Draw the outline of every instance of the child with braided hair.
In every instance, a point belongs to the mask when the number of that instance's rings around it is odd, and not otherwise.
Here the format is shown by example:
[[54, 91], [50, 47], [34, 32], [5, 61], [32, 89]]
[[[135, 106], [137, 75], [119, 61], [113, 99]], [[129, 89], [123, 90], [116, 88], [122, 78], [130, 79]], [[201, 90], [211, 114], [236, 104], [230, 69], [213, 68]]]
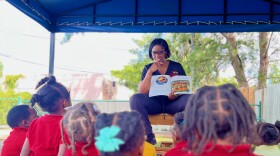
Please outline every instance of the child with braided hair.
[[257, 146], [264, 145], [276, 145], [280, 143], [280, 121], [276, 121], [275, 124], [268, 123], [264, 122], [261, 122], [257, 124], [257, 132], [260, 137], [260, 142], [256, 143]]
[[67, 149], [62, 147], [59, 149], [59, 153], [58, 156], [85, 156], [83, 155], [90, 156], [97, 156], [100, 154], [99, 153], [96, 148], [94, 142], [94, 132], [95, 134], [94, 125], [96, 118], [96, 116], [101, 113], [100, 112], [98, 108], [95, 104], [88, 102], [81, 102], [69, 108], [65, 114], [61, 122], [61, 130], [63, 143], [68, 147]]
[[256, 117], [252, 108], [239, 90], [234, 86], [230, 84], [226, 84], [218, 87], [206, 86], [199, 89], [197, 91], [186, 105], [184, 119], [186, 121], [183, 125], [182, 140], [180, 143], [180, 147], [177, 146], [177, 150], [168, 153], [166, 156], [229, 156], [254, 156], [251, 145], [254, 144], [256, 136]]
[[95, 144], [99, 151], [101, 156], [142, 156], [143, 152], [145, 137], [145, 130], [139, 113], [135, 111], [129, 112], [122, 112], [110, 114], [104, 113], [98, 115], [95, 124], [95, 140], [96, 138]]
[[66, 112], [64, 108], [71, 105], [71, 101], [69, 92], [63, 84], [57, 82], [55, 76], [49, 76], [44, 78], [37, 84], [36, 89], [36, 93], [32, 95], [32, 97], [30, 101], [32, 106], [33, 106], [37, 103], [41, 108], [44, 111], [48, 113], [41, 117], [34, 120], [31, 124], [27, 133], [27, 137], [23, 146], [21, 153], [22, 156], [57, 156], [61, 140], [60, 125], [60, 120], [62, 119], [62, 115]]
[[[183, 126], [185, 122], [184, 117], [184, 112], [179, 112], [174, 115], [174, 122], [173, 126], [171, 130], [173, 142], [175, 146], [175, 147], [168, 151], [165, 155], [169, 155], [169, 153], [171, 153], [181, 148], [181, 146], [182, 142], [181, 144], [182, 139], [181, 134], [183, 130]], [[184, 143], [183, 144], [184, 146]]]

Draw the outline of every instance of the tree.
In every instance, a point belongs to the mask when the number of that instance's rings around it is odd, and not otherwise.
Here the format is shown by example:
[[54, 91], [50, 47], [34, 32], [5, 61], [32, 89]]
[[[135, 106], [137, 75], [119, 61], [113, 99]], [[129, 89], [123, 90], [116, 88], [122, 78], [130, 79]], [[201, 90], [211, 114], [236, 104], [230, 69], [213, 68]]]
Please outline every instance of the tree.
[[[265, 32], [261, 32], [257, 33], [242, 33], [248, 35], [252, 34], [253, 38], [249, 38], [249, 39], [245, 37], [240, 40], [247, 48], [251, 49], [251, 52], [246, 55], [247, 58], [250, 57], [248, 60], [252, 61], [249, 63], [253, 64], [253, 68], [247, 71], [252, 71], [252, 69], [259, 72], [256, 72], [258, 73], [252, 72], [248, 74], [246, 79], [244, 66], [245, 64], [245, 60], [241, 58], [240, 60], [240, 54], [242, 50], [241, 48], [237, 48], [236, 39], [236, 37], [234, 33], [223, 33], [223, 35], [226, 39], [229, 46], [228, 50], [229, 49], [231, 56], [232, 65], [235, 71], [236, 78], [240, 87], [247, 87], [249, 86], [248, 82], [248, 78], [253, 77], [254, 77], [255, 74], [257, 78], [257, 88], [260, 89], [265, 88], [267, 83], [268, 76], [269, 64], [273, 59], [275, 55], [279, 53], [279, 47], [275, 47], [275, 45], [278, 45], [279, 41], [279, 36], [275, 36], [277, 37], [273, 39], [272, 38], [273, 33]], [[253, 62], [258, 59], [259, 59], [259, 62]], [[259, 57], [255, 56], [259, 55]], [[248, 66], [248, 62], [246, 63]], [[270, 64], [273, 65], [273, 63]], [[258, 47], [253, 47], [256, 46]], [[274, 69], [275, 71], [275, 66]]]
[[25, 77], [21, 74], [17, 74], [19, 75], [6, 75], [3, 84], [0, 84], [5, 86], [5, 89], [2, 91], [0, 91], [0, 97], [3, 99], [0, 99], [0, 124], [6, 124], [6, 117], [7, 113], [12, 107], [16, 105], [20, 102], [19, 100], [23, 101], [22, 102], [30, 100], [31, 96], [31, 94], [27, 92], [18, 92], [20, 93], [15, 92], [15, 87], [16, 89], [18, 80], [23, 78]]
[[21, 74], [17, 74], [19, 75], [7, 75], [6, 74], [5, 79], [3, 83], [7, 91], [11, 91], [10, 90], [12, 91], [16, 88], [18, 84], [17, 83], [19, 79], [23, 78], [25, 77]]
[[[131, 50], [133, 54], [137, 55], [137, 59], [133, 60], [122, 70], [112, 71], [113, 76], [120, 78], [122, 84], [135, 91], [137, 90], [137, 86], [140, 80], [140, 74], [145, 64], [151, 62], [147, 57], [148, 46], [151, 40], [157, 37], [165, 38], [169, 44], [172, 54], [170, 59], [180, 62], [183, 66], [187, 74], [188, 75], [192, 75], [192, 83], [195, 89], [204, 85], [216, 85], [228, 82], [237, 83], [239, 87], [249, 87], [249, 85], [257, 85], [258, 88], [263, 88], [266, 86], [269, 64], [270, 63], [275, 65], [270, 72], [278, 70], [277, 61], [279, 62], [279, 57], [275, 57], [280, 52], [279, 47], [274, 46], [279, 43], [280, 35], [271, 40], [272, 34], [264, 32], [259, 33], [233, 33], [199, 34], [180, 34], [176, 33], [170, 34], [145, 34], [142, 39], [133, 41], [138, 45], [139, 48]], [[221, 79], [220, 77], [221, 71], [226, 71], [229, 67], [233, 67], [236, 81], [231, 78], [227, 79]], [[276, 82], [276, 77], [277, 75], [269, 73], [274, 78], [271, 82]]]
[[[195, 43], [197, 43], [194, 50], [191, 49], [190, 41], [192, 36], [191, 34], [183, 34], [175, 33], [173, 34], [149, 34], [143, 35], [142, 39], [133, 41], [138, 45], [139, 48], [130, 50], [130, 52], [138, 57], [136, 59], [131, 61], [129, 65], [125, 66], [123, 70], [116, 70], [111, 72], [112, 75], [120, 79], [120, 83], [133, 90], [137, 92], [137, 87], [140, 81], [140, 77], [143, 69], [146, 64], [152, 62], [148, 57], [148, 47], [151, 41], [155, 38], [161, 37], [166, 39], [170, 47], [171, 53], [172, 51], [171, 60], [180, 62], [186, 71], [187, 75], [192, 75], [192, 71], [199, 71], [194, 74], [193, 82], [198, 83], [198, 86], [208, 84], [213, 81], [218, 77], [219, 73], [219, 68], [222, 68], [222, 63], [216, 62], [215, 59], [221, 59], [219, 57], [227, 57], [220, 54], [217, 49], [219, 44], [217, 41], [209, 38], [203, 37], [198, 33], [195, 37]], [[215, 58], [213, 61], [209, 58], [214, 55], [215, 56], [211, 58]]]
[[135, 39], [133, 40], [139, 48], [135, 49], [131, 49], [130, 52], [131, 53], [137, 56], [136, 59], [131, 60], [129, 64], [124, 67], [124, 69], [120, 70], [115, 70], [111, 71], [111, 74], [117, 78], [119, 79], [119, 83], [124, 85], [130, 89], [136, 92], [138, 87], [138, 85], [141, 79], [141, 74], [144, 67], [147, 64], [151, 61], [148, 56], [149, 43], [155, 38], [159, 37], [162, 35], [160, 34], [146, 34], [148, 35], [143, 35], [142, 39], [136, 40], [138, 39]]
[[269, 82], [272, 84], [280, 83], [280, 69], [279, 69], [277, 64], [272, 64], [271, 67], [271, 71], [268, 78], [269, 78]]
[[226, 43], [229, 45], [228, 48], [230, 58], [232, 67], [234, 68], [235, 74], [235, 78], [236, 78], [238, 83], [240, 87], [248, 87], [249, 85], [247, 79], [245, 75], [244, 66], [242, 61], [239, 56], [238, 51], [237, 43], [236, 38], [234, 33], [222, 33], [222, 34], [226, 39]]

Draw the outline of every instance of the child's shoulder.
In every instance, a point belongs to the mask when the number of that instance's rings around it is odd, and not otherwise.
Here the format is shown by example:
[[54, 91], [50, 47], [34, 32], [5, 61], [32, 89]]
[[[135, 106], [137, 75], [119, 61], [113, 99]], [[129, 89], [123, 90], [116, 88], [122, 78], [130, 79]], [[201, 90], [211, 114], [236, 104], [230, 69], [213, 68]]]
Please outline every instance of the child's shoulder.
[[151, 144], [147, 142], [145, 142], [144, 147], [144, 152], [143, 156], [156, 156], [156, 152], [155, 147]]

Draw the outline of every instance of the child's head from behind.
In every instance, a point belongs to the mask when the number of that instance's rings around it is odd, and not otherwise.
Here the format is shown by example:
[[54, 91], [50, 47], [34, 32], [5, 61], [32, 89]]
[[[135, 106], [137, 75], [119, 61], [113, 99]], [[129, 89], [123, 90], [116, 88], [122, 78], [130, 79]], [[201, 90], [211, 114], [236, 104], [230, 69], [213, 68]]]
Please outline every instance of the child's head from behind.
[[255, 136], [255, 126], [256, 118], [255, 113], [242, 94], [236, 87], [230, 84], [220, 86], [216, 87], [210, 86], [206, 86], [201, 88], [192, 96], [185, 109], [184, 121], [188, 121], [184, 125], [184, 130], [182, 134], [183, 138], [187, 141], [190, 146], [188, 148], [194, 152], [198, 154], [202, 151], [204, 147], [207, 143], [212, 142], [217, 143], [218, 141], [222, 141], [234, 146], [245, 142], [248, 143], [253, 143]]
[[261, 142], [258, 144], [256, 145], [276, 145], [280, 143], [280, 121], [276, 121], [275, 124], [268, 123], [262, 122], [257, 124], [257, 131], [261, 139]]
[[142, 155], [144, 142], [145, 132], [144, 126], [142, 122], [141, 117], [139, 113], [135, 111], [129, 112], [122, 112], [110, 114], [103, 113], [98, 116], [95, 125], [95, 135], [96, 141], [95, 143], [101, 154], [101, 156], [129, 156]]
[[174, 123], [172, 129], [172, 134], [173, 142], [175, 143], [180, 140], [181, 140], [181, 134], [183, 130], [183, 124], [185, 123], [184, 116], [184, 112], [179, 112], [175, 114], [174, 117]]
[[71, 101], [69, 92], [68, 91], [65, 86], [60, 83], [57, 82], [55, 77], [53, 76], [49, 76], [40, 80], [36, 86], [36, 92], [32, 97], [30, 101], [32, 106], [34, 106], [36, 102], [43, 110], [48, 112], [49, 113], [58, 113], [62, 112], [64, 107], [71, 105]]
[[33, 108], [27, 105], [19, 105], [12, 107], [9, 111], [7, 115], [7, 123], [11, 128], [20, 127], [24, 128], [28, 128], [32, 121], [37, 117], [36, 112]]
[[[87, 154], [84, 149], [88, 146], [94, 142], [94, 133], [95, 133], [94, 129], [94, 125], [96, 118], [96, 116], [101, 113], [100, 112], [98, 108], [95, 104], [88, 102], [82, 102], [75, 105], [68, 109], [63, 118], [61, 122], [61, 128], [62, 132], [63, 140], [65, 144], [72, 148], [72, 151], [74, 155], [75, 153], [75, 142], [77, 142], [88, 143], [83, 147], [82, 152], [85, 154]], [[66, 130], [66, 131], [69, 136], [70, 142], [70, 146], [65, 140], [64, 130]]]

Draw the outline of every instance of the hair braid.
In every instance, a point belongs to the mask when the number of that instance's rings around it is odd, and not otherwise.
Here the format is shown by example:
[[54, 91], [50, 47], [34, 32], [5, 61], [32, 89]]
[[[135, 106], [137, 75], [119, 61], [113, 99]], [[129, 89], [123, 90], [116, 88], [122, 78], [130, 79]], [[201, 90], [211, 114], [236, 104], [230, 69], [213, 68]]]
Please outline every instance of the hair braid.
[[188, 149], [192, 151], [197, 155], [201, 153], [205, 147], [208, 142], [212, 142], [215, 144], [208, 150], [212, 150], [215, 146], [218, 139], [229, 139], [233, 145], [233, 149], [237, 145], [243, 143], [244, 141], [248, 143], [253, 143], [255, 134], [255, 128], [254, 124], [256, 120], [256, 117], [253, 110], [246, 100], [237, 88], [230, 84], [227, 84], [222, 86], [216, 87], [206, 86], [199, 89], [196, 94], [191, 97], [189, 102], [186, 107], [185, 111], [184, 120], [186, 121], [182, 135], [182, 136], [188, 143]]
[[88, 134], [86, 138], [87, 144], [84, 146], [83, 146], [82, 150], [83, 154], [87, 154], [87, 151], [86, 153], [85, 148], [87, 148], [93, 141], [94, 131], [92, 123], [95, 121], [95, 116], [91, 116], [89, 115], [91, 114], [86, 112], [90, 112], [90, 111], [86, 105], [82, 105], [82, 107], [80, 108], [82, 108], [81, 112], [84, 116], [86, 120], [84, 124], [86, 124], [87, 128], [88, 128], [87, 130], [93, 133], [89, 133], [89, 136]]
[[75, 145], [75, 141], [79, 142], [88, 143], [82, 147], [82, 152], [85, 156], [86, 155], [88, 154], [86, 150], [86, 148], [90, 146], [93, 143], [94, 139], [94, 128], [95, 116], [99, 114], [99, 110], [96, 110], [96, 105], [92, 103], [87, 102], [83, 102], [77, 104], [73, 106], [68, 110], [67, 111], [62, 120], [62, 124], [69, 135], [71, 141], [69, 146], [67, 147], [71, 147], [73, 155], [75, 153], [76, 153]]

